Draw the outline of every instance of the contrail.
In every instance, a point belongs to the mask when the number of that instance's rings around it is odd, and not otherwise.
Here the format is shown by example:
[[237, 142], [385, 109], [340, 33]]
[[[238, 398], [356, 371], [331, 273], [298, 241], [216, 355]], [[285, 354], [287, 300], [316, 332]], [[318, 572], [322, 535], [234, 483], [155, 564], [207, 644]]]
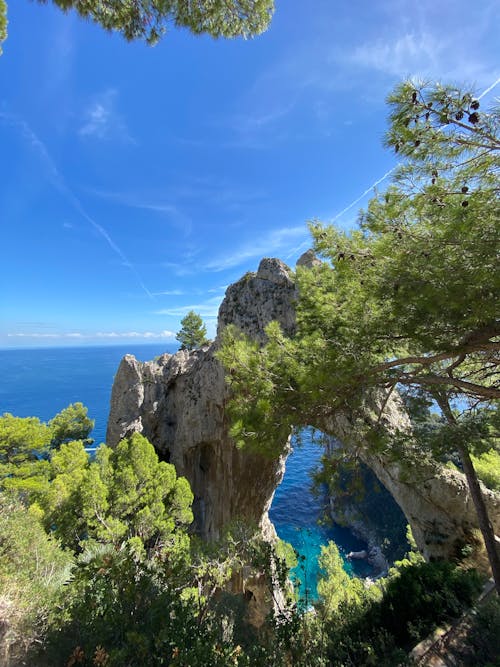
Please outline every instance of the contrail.
[[330, 224], [334, 222], [345, 213], [358, 203], [374, 188], [383, 181], [395, 170], [398, 165], [397, 165], [388, 171], [380, 178], [371, 185], [360, 195], [346, 207], [342, 211], [337, 214], [330, 220]]
[[477, 99], [479, 100], [480, 99], [493, 90], [500, 82], [500, 77], [484, 91], [481, 94]]
[[[363, 199], [374, 188], [382, 182], [398, 167], [400, 163], [396, 165], [370, 186], [358, 197], [330, 220], [330, 224], [334, 223], [340, 217]], [[500, 77], [494, 82], [477, 97], [478, 100], [483, 99], [482, 98], [494, 89], [500, 82]]]
[[39, 154], [46, 167], [49, 178], [53, 185], [57, 189], [63, 194], [73, 207], [97, 232], [107, 243], [113, 251], [121, 259], [123, 263], [133, 274], [142, 289], [148, 297], [154, 300], [154, 296], [145, 285], [135, 267], [128, 259], [125, 254], [113, 240], [107, 231], [88, 214], [79, 200], [67, 185], [45, 145], [38, 137], [27, 123], [23, 120], [11, 114], [0, 112], [0, 118], [12, 125], [20, 129], [22, 135]]
[[75, 208], [85, 220], [91, 224], [96, 231], [103, 237], [112, 249], [121, 259], [123, 263], [135, 276], [140, 286], [148, 296], [150, 298], [154, 300], [154, 296], [147, 287], [146, 287], [134, 265], [130, 262], [126, 256], [113, 240], [105, 229], [90, 216], [85, 210], [78, 199], [74, 196], [72, 192], [68, 190], [67, 195]]

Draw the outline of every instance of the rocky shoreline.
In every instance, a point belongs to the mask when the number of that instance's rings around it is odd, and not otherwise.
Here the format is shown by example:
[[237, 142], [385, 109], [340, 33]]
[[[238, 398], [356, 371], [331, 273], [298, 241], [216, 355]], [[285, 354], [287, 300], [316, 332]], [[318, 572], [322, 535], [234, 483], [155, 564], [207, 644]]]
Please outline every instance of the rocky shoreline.
[[367, 549], [359, 551], [352, 551], [347, 554], [348, 560], [365, 560], [373, 569], [373, 574], [369, 579], [376, 579], [385, 576], [389, 570], [390, 564], [386, 557], [380, 544], [380, 538], [362, 519], [356, 518], [352, 513], [350, 519], [346, 517], [345, 511], [342, 514], [342, 518], [335, 510], [335, 498], [330, 496], [329, 500], [330, 506], [329, 512], [332, 519], [336, 523], [344, 527], [348, 527], [355, 537], [367, 543]]

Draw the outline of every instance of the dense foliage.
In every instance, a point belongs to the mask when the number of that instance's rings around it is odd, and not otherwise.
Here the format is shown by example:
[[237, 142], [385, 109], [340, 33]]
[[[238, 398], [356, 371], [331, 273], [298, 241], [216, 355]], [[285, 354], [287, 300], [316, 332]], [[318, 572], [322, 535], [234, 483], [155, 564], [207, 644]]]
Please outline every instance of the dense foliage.
[[484, 483], [487, 487], [495, 491], [500, 491], [500, 453], [495, 449], [492, 449], [477, 456], [472, 455], [471, 457], [478, 476]]
[[51, 472], [49, 458], [61, 445], [77, 438], [89, 445], [91, 441], [88, 437], [95, 423], [87, 417], [87, 409], [79, 402], [68, 406], [47, 423], [43, 423], [37, 417], [20, 418], [7, 413], [0, 417], [0, 489], [15, 489], [30, 494], [46, 488]]
[[77, 402], [64, 409], [48, 422], [48, 427], [51, 433], [51, 439], [50, 446], [54, 448], [71, 441], [80, 440], [87, 444], [94, 442], [88, 437], [94, 427], [94, 421], [87, 416], [87, 410], [82, 403]]
[[76, 550], [82, 541], [94, 540], [120, 546], [123, 542], [138, 543], [144, 549], [165, 547], [178, 539], [180, 534], [179, 528], [188, 526], [192, 521], [191, 505], [193, 497], [186, 478], [178, 478], [173, 465], [160, 462], [151, 444], [141, 435], [136, 434], [120, 442], [114, 450], [102, 444], [98, 449], [94, 461], [91, 462], [80, 441], [69, 443], [53, 454], [50, 463], [51, 470], [50, 483], [44, 493], [38, 495], [37, 507], [47, 527], [67, 545]]
[[242, 594], [222, 593], [232, 578], [251, 565], [269, 586], [269, 610], [271, 606], [272, 581], [285, 583], [290, 549], [278, 542], [276, 550], [258, 537], [255, 528], [234, 525], [218, 544], [204, 545], [187, 533], [193, 518], [191, 507], [193, 496], [186, 478], [178, 478], [173, 465], [160, 461], [151, 444], [137, 433], [122, 441], [113, 449], [101, 444], [92, 460], [80, 440], [70, 440], [71, 434], [87, 437], [92, 424], [83, 405], [75, 403], [45, 424], [34, 418], [20, 418], [7, 414], [0, 418], [0, 468], [2, 485], [0, 503], [0, 636], [5, 665], [26, 659], [41, 665], [152, 665], [175, 664], [195, 667], [205, 665], [250, 664], [250, 654], [261, 655], [263, 650], [245, 620], [247, 608]]
[[[65, 11], [73, 9], [81, 16], [99, 24], [107, 30], [119, 32], [128, 40], [142, 39], [153, 45], [157, 42], [171, 24], [178, 28], [186, 28], [195, 34], [207, 33], [213, 37], [222, 37], [251, 36], [261, 33], [267, 28], [273, 12], [274, 4], [272, 0], [199, 0], [188, 2], [181, 0], [142, 0], [138, 2], [131, 0], [91, 0], [53, 0], [53, 3]], [[48, 0], [39, 0], [45, 4]]]
[[497, 251], [500, 244], [498, 220], [499, 111], [478, 112], [479, 102], [467, 93], [438, 86], [417, 88], [410, 81], [400, 86], [389, 99], [391, 110], [388, 143], [405, 157], [386, 193], [375, 196], [360, 220], [359, 228], [350, 232], [312, 222], [311, 227], [315, 249], [325, 261], [311, 268], [298, 267], [297, 276], [300, 297], [297, 306], [298, 336], [286, 340], [275, 323], [268, 328], [269, 343], [263, 350], [253, 347], [232, 329], [226, 332], [226, 349], [221, 356], [236, 392], [233, 408], [246, 419], [240, 433], [247, 443], [260, 437], [268, 422], [276, 423], [270, 411], [284, 412], [289, 425], [308, 414], [317, 420], [319, 414], [360, 402], [360, 388], [406, 386], [447, 391], [476, 403], [500, 397], [498, 322], [500, 292]]
[[[271, 612], [274, 591], [287, 590], [286, 577], [297, 560], [289, 545], [264, 543], [252, 527], [234, 523], [218, 543], [204, 544], [188, 533], [193, 495], [185, 479], [178, 478], [172, 465], [159, 461], [151, 444], [138, 433], [120, 442], [114, 450], [102, 445], [92, 461], [80, 440], [66, 442], [59, 425], [66, 423], [70, 432], [88, 434], [87, 410], [72, 406], [45, 425], [35, 418], [1, 417], [3, 465], [9, 467], [0, 496], [0, 639], [4, 664], [71, 665], [107, 666], [180, 665], [187, 667], [216, 667], [303, 666], [399, 664], [409, 647], [438, 623], [455, 616], [473, 600], [478, 588], [477, 576], [448, 564], [425, 565], [415, 553], [388, 577], [369, 587], [347, 575], [337, 548], [332, 544], [323, 548], [320, 563], [324, 573], [318, 587], [320, 599], [313, 614], [294, 604], [290, 591], [259, 630], [248, 623], [248, 596], [232, 593], [234, 582], [243, 576], [255, 577], [268, 587], [267, 604]], [[29, 485], [29, 464], [23, 485], [11, 486], [5, 481], [16, 477], [15, 468], [32, 463], [31, 476], [39, 480], [41, 471], [29, 457], [32, 451], [44, 452], [43, 484]], [[481, 647], [484, 654], [492, 651], [492, 637]]]
[[[403, 561], [388, 577], [367, 589], [354, 580], [345, 580], [334, 546], [330, 544], [323, 552], [321, 560], [326, 576], [325, 585], [337, 593], [329, 598], [334, 603], [326, 604], [328, 597], [318, 608], [323, 640], [324, 665], [373, 665], [378, 664], [399, 666], [407, 663], [407, 652], [440, 623], [456, 617], [473, 602], [481, 586], [476, 572], [460, 570], [450, 563], [425, 563], [420, 559]], [[335, 582], [342, 584], [342, 588], [336, 587]]]
[[69, 581], [73, 564], [73, 558], [70, 552], [62, 550], [57, 542], [45, 532], [37, 518], [28, 512], [17, 499], [0, 493], [0, 647], [2, 664], [8, 664], [8, 656], [16, 665], [16, 660], [22, 660], [26, 651], [38, 642], [43, 641], [47, 632], [56, 618], [58, 605], [62, 603], [64, 595], [64, 585]]
[[[195, 35], [206, 34], [216, 38], [252, 37], [265, 31], [268, 27], [274, 11], [274, 0], [198, 0], [190, 2], [178, 0], [52, 0], [53, 3], [65, 12], [74, 10], [83, 18], [98, 24], [106, 30], [119, 33], [127, 40], [142, 40], [151, 45], [155, 44], [164, 36], [171, 25], [177, 28], [186, 28]], [[7, 37], [7, 0], [0, 0], [0, 56], [2, 52], [1, 44]], [[46, 4], [51, 0], [37, 0], [42, 4]]]
[[498, 667], [500, 663], [500, 634], [497, 630], [500, 626], [500, 598], [489, 598], [474, 614], [470, 616], [466, 634], [463, 641], [453, 646], [450, 652], [457, 664], [466, 667]]

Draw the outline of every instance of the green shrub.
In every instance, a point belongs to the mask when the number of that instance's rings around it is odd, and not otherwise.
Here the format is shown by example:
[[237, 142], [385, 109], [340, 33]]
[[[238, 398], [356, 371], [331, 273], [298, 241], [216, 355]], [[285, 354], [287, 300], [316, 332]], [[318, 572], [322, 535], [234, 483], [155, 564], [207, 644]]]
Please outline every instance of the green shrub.
[[492, 449], [487, 452], [483, 453], [478, 456], [471, 455], [471, 458], [475, 469], [479, 478], [489, 488], [496, 491], [500, 491], [500, 454], [496, 449]]
[[16, 660], [22, 660], [30, 650], [44, 640], [45, 634], [53, 619], [57, 605], [61, 602], [65, 591], [65, 584], [69, 580], [73, 563], [73, 557], [69, 552], [63, 551], [54, 539], [46, 534], [38, 519], [26, 510], [19, 501], [0, 493], [0, 643], [3, 653], [3, 665], [16, 664]]
[[[436, 627], [444, 622], [457, 617], [473, 603], [481, 588], [480, 576], [474, 571], [464, 571], [447, 562], [412, 563], [403, 560], [404, 565], [378, 586], [372, 586], [370, 593], [351, 601], [345, 597], [338, 605], [336, 612], [326, 616], [321, 631], [326, 635], [325, 652], [331, 665], [382, 665], [388, 667], [406, 664], [408, 651]], [[379, 598], [371, 591], [378, 588], [381, 594]]]

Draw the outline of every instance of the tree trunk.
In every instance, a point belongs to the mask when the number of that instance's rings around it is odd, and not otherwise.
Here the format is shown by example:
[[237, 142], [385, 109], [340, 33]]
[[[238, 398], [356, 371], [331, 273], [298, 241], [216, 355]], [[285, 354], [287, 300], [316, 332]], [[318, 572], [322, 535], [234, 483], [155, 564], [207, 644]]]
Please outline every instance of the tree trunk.
[[[468, 451], [466, 447], [461, 443], [456, 443], [455, 445], [461, 461], [478, 519], [479, 526], [485, 544], [497, 594], [500, 595], [500, 558], [497, 550], [494, 531], [488, 515], [478, 478]], [[441, 395], [435, 395], [436, 400], [449, 424], [456, 425], [457, 421], [450, 407], [448, 398]]]

